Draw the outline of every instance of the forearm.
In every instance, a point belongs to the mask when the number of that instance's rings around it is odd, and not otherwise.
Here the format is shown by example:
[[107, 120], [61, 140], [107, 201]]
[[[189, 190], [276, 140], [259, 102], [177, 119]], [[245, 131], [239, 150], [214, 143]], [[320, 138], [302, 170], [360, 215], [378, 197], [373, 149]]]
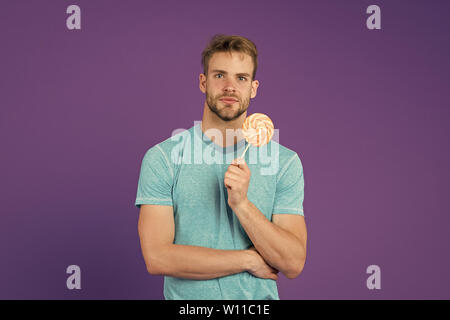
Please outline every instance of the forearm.
[[233, 208], [241, 224], [260, 255], [274, 268], [280, 271], [290, 278], [295, 278], [304, 264], [306, 256], [306, 250], [299, 239], [291, 233], [281, 228], [270, 221], [265, 217], [253, 203], [246, 201], [246, 203], [237, 208]]
[[148, 266], [149, 272], [153, 274], [165, 275], [180, 278], [199, 280], [206, 280], [238, 273], [248, 271], [250, 262], [250, 256], [247, 250], [222, 250], [196, 246], [170, 244], [158, 250], [158, 253], [153, 254]]

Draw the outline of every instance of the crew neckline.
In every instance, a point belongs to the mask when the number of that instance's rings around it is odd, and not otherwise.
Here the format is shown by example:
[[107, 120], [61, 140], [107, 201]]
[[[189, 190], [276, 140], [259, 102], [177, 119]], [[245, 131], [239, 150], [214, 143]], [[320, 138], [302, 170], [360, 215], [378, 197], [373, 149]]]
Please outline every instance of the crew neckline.
[[220, 146], [215, 143], [205, 134], [204, 133], [201, 128], [201, 123], [203, 122], [199, 121], [194, 127], [194, 130], [196, 134], [197, 138], [201, 139], [203, 143], [209, 146], [211, 145], [214, 149], [223, 154], [227, 154], [235, 152], [239, 152], [244, 150], [248, 143], [245, 139], [239, 140], [236, 144], [225, 147]]

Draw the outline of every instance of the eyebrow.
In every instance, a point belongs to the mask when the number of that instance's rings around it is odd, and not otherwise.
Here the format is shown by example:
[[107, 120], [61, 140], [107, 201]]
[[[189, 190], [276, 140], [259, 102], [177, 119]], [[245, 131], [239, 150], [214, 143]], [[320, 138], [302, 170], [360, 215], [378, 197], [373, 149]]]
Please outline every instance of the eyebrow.
[[[215, 69], [210, 72], [214, 73], [218, 73], [229, 74], [226, 71], [222, 70]], [[250, 77], [250, 74], [246, 73], [238, 73], [235, 75], [240, 76], [245, 76]]]

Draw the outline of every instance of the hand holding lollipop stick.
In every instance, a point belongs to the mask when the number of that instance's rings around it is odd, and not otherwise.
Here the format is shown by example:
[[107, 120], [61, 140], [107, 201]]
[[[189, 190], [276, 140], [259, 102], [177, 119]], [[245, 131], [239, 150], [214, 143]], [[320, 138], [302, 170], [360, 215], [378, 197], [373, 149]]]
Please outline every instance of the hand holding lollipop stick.
[[267, 115], [260, 113], [253, 113], [245, 119], [242, 127], [242, 131], [245, 138], [248, 144], [243, 153], [239, 159], [243, 159], [246, 152], [250, 145], [253, 145], [257, 147], [267, 144], [271, 139], [273, 135], [274, 131], [274, 126], [271, 120]]

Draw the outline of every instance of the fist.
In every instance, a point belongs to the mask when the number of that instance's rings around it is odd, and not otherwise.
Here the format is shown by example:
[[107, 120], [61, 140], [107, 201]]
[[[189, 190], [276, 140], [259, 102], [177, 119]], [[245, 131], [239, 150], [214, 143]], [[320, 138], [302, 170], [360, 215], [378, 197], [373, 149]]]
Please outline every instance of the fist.
[[247, 200], [247, 193], [250, 180], [251, 172], [244, 159], [236, 158], [230, 165], [225, 173], [224, 178], [224, 183], [227, 189], [228, 195], [228, 203], [231, 208], [234, 208], [246, 202]]
[[265, 261], [255, 248], [253, 246], [246, 251], [251, 254], [252, 258], [249, 268], [248, 269], [248, 270], [253, 276], [261, 278], [276, 280], [278, 280], [278, 273], [279, 271], [275, 269], [265, 262]]

